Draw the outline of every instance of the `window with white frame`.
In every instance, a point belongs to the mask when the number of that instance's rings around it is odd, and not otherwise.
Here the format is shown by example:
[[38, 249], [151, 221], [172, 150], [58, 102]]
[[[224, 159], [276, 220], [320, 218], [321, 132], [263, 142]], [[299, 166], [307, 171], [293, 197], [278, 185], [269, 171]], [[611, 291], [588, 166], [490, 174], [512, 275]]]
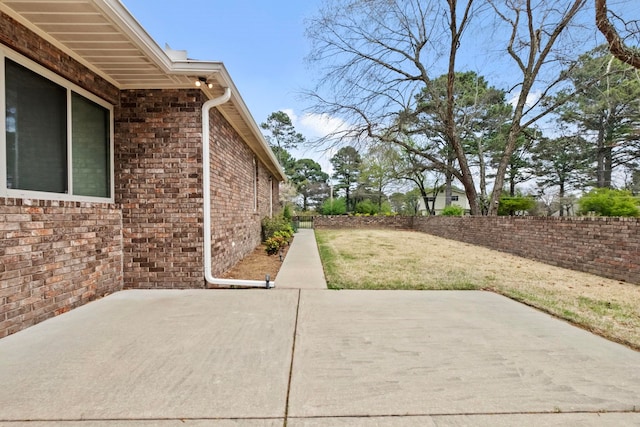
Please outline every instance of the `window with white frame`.
[[4, 56], [2, 69], [4, 102], [4, 137], [2, 141], [0, 191], [9, 196], [69, 200], [112, 199], [113, 187], [112, 132], [112, 106], [69, 82], [33, 63], [15, 56], [10, 57]]

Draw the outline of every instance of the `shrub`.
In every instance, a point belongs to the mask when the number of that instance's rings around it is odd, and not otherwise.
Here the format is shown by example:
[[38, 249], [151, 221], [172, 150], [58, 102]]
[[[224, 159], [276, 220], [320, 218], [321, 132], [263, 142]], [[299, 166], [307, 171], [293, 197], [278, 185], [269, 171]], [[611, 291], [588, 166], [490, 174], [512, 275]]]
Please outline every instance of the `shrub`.
[[461, 206], [455, 205], [451, 205], [446, 207], [441, 211], [441, 215], [444, 216], [461, 216], [464, 214], [464, 210]]
[[374, 215], [378, 213], [378, 209], [377, 207], [371, 200], [367, 199], [357, 203], [355, 207], [355, 213], [357, 214], [370, 215]]
[[597, 188], [587, 193], [579, 200], [580, 208], [580, 213], [584, 214], [593, 213], [597, 215], [615, 217], [636, 217], [640, 216], [640, 209], [638, 199], [634, 198], [630, 192], [623, 190], [614, 190], [606, 188]]
[[290, 222], [292, 219], [292, 213], [290, 205], [287, 203], [286, 205], [285, 203], [283, 210], [282, 215], [284, 219]]
[[293, 236], [293, 232], [289, 230], [283, 230], [285, 229], [278, 231], [277, 231], [273, 234], [272, 238], [280, 238], [284, 239], [286, 243], [289, 243], [291, 239]]
[[536, 206], [536, 201], [531, 197], [519, 195], [514, 196], [502, 196], [499, 203], [498, 210], [498, 215], [505, 216], [509, 215], [512, 216], [516, 215], [518, 213], [523, 213], [528, 211], [532, 209]]
[[387, 216], [392, 216], [394, 215], [391, 203], [387, 201], [383, 201], [381, 209], [378, 213]]
[[269, 238], [265, 242], [265, 250], [268, 255], [274, 255], [278, 253], [282, 247], [284, 247], [287, 243], [286, 239], [281, 236], [274, 236]]
[[286, 220], [283, 215], [278, 215], [280, 216], [268, 217], [263, 218], [261, 225], [262, 225], [262, 240], [265, 242], [270, 238], [277, 232], [286, 232], [293, 236], [294, 231], [290, 221]]
[[338, 198], [331, 200], [327, 200], [322, 204], [321, 209], [321, 213], [324, 215], [341, 215], [345, 214], [347, 210], [346, 207], [346, 202], [344, 198]]

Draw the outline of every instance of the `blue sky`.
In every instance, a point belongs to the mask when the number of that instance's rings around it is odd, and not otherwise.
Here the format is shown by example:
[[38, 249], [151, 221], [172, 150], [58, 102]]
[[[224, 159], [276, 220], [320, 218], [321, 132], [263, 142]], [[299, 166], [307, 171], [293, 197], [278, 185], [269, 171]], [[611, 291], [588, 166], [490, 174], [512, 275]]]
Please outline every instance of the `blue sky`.
[[[300, 92], [311, 84], [303, 59], [308, 53], [308, 42], [304, 35], [304, 21], [318, 10], [321, 0], [233, 0], [201, 0], [156, 2], [152, 3], [147, 0], [121, 0], [125, 6], [155, 41], [163, 48], [168, 43], [172, 49], [187, 50], [190, 58], [208, 61], [220, 61], [224, 63], [258, 125], [265, 121], [270, 113], [280, 110], [287, 111], [293, 119], [297, 130], [309, 138], [320, 136], [320, 123], [304, 120], [305, 101], [301, 99]], [[316, 150], [307, 148], [294, 153], [295, 158], [310, 157], [320, 162], [324, 170], [329, 170], [327, 156]]]
[[[335, 122], [329, 123], [317, 115], [304, 114], [308, 104], [300, 94], [305, 89], [310, 89], [313, 81], [303, 59], [309, 52], [309, 43], [305, 36], [305, 20], [317, 13], [323, 0], [203, 0], [152, 2], [148, 0], [121, 0], [154, 40], [162, 47], [166, 44], [177, 50], [187, 50], [190, 58], [208, 61], [223, 61], [257, 124], [264, 122], [270, 113], [280, 110], [287, 112], [293, 120], [296, 129], [311, 140], [324, 135], [341, 123]], [[489, 55], [480, 54], [483, 49], [473, 49], [473, 41], [477, 44], [493, 41], [491, 32], [479, 26], [468, 36], [472, 41], [465, 43], [476, 53], [458, 60], [460, 68], [476, 71], [488, 78], [490, 83], [505, 88], [509, 87], [508, 59], [501, 47]], [[324, 152], [308, 146], [291, 152], [297, 158], [312, 158], [320, 163], [324, 171], [331, 173], [330, 158], [332, 151]], [[610, 6], [631, 20], [640, 18], [640, 0], [610, 0]], [[594, 25], [591, 3], [583, 18], [593, 38], [602, 40]], [[538, 94], [534, 90], [531, 96]]]

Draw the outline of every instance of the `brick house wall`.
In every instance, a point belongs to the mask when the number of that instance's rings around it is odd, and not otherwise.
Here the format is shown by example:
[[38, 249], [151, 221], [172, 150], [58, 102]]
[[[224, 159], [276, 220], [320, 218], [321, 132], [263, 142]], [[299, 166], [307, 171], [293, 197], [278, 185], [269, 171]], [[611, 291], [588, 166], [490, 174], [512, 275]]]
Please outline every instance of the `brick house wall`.
[[[127, 288], [191, 288], [204, 286], [202, 217], [203, 213], [202, 176], [201, 106], [206, 100], [200, 89], [164, 90], [120, 90], [6, 15], [0, 12], [0, 42], [114, 105], [114, 203], [81, 202], [0, 198], [0, 338], [112, 292]], [[212, 109], [212, 167], [214, 206], [213, 218], [214, 274], [218, 275], [236, 263], [260, 242], [260, 219], [270, 213], [271, 197], [275, 208], [278, 200], [277, 187], [271, 192], [270, 176], [263, 164], [254, 165], [254, 155], [227, 121], [216, 109]], [[255, 176], [257, 177], [258, 209], [253, 210]]]
[[202, 193], [201, 124], [199, 113], [204, 97], [200, 90], [127, 90], [121, 92], [120, 103], [115, 112], [115, 125], [116, 203], [123, 209], [124, 288], [185, 288], [202, 287]]
[[274, 215], [278, 210], [277, 182], [272, 192], [272, 178], [264, 166], [224, 118], [216, 109], [211, 109], [210, 115], [211, 188], [212, 258], [212, 275], [217, 276], [230, 268], [258, 245], [261, 239], [261, 219], [270, 215], [272, 206]]
[[[0, 338], [122, 288], [122, 219], [120, 209], [113, 204], [21, 199], [0, 197]], [[118, 102], [118, 89], [57, 48], [48, 43], [7, 15], [0, 13], [0, 43], [7, 46], [113, 104]]]
[[[201, 120], [201, 108], [206, 99], [199, 89], [183, 90], [130, 90], [122, 92], [120, 105], [116, 110], [116, 201], [123, 209], [124, 259], [124, 288], [204, 288], [203, 243], [203, 222]], [[260, 222], [263, 217], [270, 215], [270, 175], [226, 119], [215, 108], [210, 111], [211, 193], [212, 209], [212, 273], [216, 276], [227, 270], [256, 247], [260, 242]]]
[[486, 217], [476, 216], [454, 217], [441, 216], [421, 217], [367, 217], [336, 216], [332, 217], [315, 217], [314, 228], [388, 228], [395, 229], [406, 228], [449, 239], [486, 247], [569, 269], [581, 271], [631, 283], [640, 284], [640, 219], [627, 218], [569, 217], [562, 218], [552, 217]]
[[122, 219], [120, 210], [114, 204], [104, 204], [0, 198], [0, 338], [86, 303], [104, 295], [120, 290], [122, 286]]

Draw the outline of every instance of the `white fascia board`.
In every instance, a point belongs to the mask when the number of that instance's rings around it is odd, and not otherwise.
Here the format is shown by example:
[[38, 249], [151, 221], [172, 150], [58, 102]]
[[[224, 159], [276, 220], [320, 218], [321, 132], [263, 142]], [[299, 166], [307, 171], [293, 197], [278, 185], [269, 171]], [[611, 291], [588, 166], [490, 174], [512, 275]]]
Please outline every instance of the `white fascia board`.
[[170, 57], [147, 32], [119, 0], [93, 0], [93, 1], [150, 59], [163, 70], [166, 74], [192, 75], [196, 76], [204, 74], [208, 76], [218, 72], [225, 66], [220, 62], [192, 60], [180, 61], [174, 61]]
[[108, 16], [143, 52], [157, 64], [162, 67], [165, 72], [169, 72], [171, 67], [171, 59], [147, 32], [119, 0], [92, 0], [94, 4]]

